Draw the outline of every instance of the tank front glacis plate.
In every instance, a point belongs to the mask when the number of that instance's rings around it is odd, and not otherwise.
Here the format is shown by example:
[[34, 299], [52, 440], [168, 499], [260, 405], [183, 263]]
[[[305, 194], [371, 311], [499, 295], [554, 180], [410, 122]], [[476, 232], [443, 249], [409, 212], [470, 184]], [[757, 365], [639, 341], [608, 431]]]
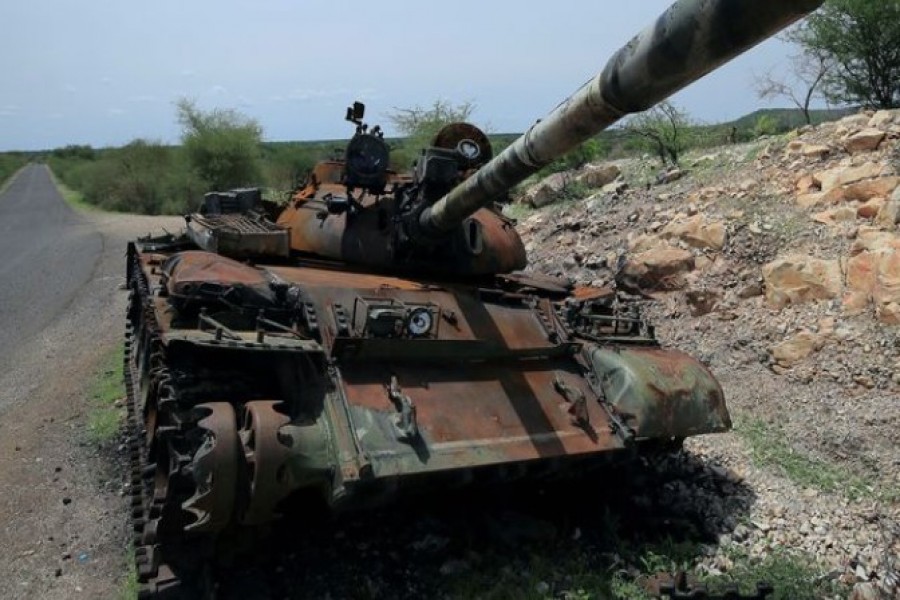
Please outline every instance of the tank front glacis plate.
[[[622, 440], [613, 433], [607, 416], [584, 377], [582, 367], [572, 354], [577, 347], [551, 342], [539, 311], [521, 302], [503, 303], [477, 298], [474, 287], [438, 288], [403, 279], [285, 267], [270, 269], [283, 280], [298, 283], [315, 306], [323, 328], [324, 343], [334, 359], [356, 442], [372, 476], [381, 477], [508, 463], [624, 448]], [[362, 299], [369, 305], [396, 302], [406, 307], [433, 306], [435, 312], [434, 335], [417, 337], [372, 336], [363, 332]], [[396, 424], [399, 408], [388, 392], [392, 376], [414, 405], [418, 435], [411, 439], [399, 439]], [[570, 401], [558, 390], [562, 385], [585, 397], [587, 425], [573, 418]], [[339, 335], [338, 312], [353, 323], [352, 332]]]

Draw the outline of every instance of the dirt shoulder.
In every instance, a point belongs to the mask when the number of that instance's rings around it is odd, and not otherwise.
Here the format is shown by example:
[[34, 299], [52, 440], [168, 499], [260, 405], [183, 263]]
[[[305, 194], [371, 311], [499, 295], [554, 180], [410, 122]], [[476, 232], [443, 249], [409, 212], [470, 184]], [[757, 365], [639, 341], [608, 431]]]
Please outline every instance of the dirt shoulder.
[[[98, 233], [103, 245], [88, 281], [76, 289], [68, 300], [64, 312], [35, 334], [19, 340], [7, 370], [0, 375], [3, 400], [0, 415], [0, 504], [0, 543], [5, 551], [0, 554], [0, 598], [112, 598], [121, 596], [128, 564], [126, 507], [121, 495], [121, 476], [114, 472], [116, 442], [100, 445], [90, 442], [86, 430], [90, 409], [90, 390], [105, 362], [121, 341], [126, 291], [120, 289], [124, 280], [124, 257], [127, 240], [165, 226], [176, 228], [178, 219], [85, 213], [82, 226]], [[47, 272], [44, 264], [34, 266], [51, 294], [55, 273]], [[8, 311], [25, 310], [27, 306], [9, 306]]]

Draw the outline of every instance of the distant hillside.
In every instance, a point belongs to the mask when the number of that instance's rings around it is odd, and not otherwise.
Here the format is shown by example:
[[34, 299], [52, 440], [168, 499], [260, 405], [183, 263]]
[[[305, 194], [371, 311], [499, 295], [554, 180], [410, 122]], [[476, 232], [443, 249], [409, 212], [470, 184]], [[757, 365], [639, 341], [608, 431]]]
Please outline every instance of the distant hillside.
[[[798, 109], [759, 109], [724, 125], [736, 127], [740, 130], [747, 129], [753, 129], [761, 117], [770, 116], [777, 121], [780, 129], [786, 130], [801, 127], [806, 124], [802, 111]], [[839, 109], [818, 109], [809, 111], [813, 126], [830, 121], [834, 121], [858, 111], [858, 108], [843, 108]]]

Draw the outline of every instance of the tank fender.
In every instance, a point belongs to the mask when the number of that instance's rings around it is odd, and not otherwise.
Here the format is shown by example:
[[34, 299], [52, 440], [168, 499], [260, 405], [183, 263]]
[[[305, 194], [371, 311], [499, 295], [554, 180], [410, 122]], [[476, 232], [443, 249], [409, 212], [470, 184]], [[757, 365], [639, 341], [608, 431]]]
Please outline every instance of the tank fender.
[[681, 438], [698, 434], [722, 432], [731, 429], [731, 421], [725, 404], [723, 390], [710, 371], [696, 359], [682, 352], [673, 349], [594, 346], [588, 350], [591, 364], [606, 402], [612, 405], [624, 422], [634, 430], [638, 439], [660, 438], [664, 439]]

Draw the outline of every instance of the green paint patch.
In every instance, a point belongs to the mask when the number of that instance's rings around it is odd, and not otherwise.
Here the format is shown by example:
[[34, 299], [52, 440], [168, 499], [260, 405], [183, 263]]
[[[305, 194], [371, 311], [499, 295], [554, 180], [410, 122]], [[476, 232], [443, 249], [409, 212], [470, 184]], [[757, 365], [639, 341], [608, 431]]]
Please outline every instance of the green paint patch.
[[117, 436], [124, 416], [124, 408], [115, 404], [125, 396], [122, 372], [122, 367], [124, 356], [124, 350], [123, 346], [119, 346], [103, 358], [96, 374], [95, 379], [89, 390], [89, 407], [87, 429], [89, 439], [93, 442], [103, 444], [110, 442]]

